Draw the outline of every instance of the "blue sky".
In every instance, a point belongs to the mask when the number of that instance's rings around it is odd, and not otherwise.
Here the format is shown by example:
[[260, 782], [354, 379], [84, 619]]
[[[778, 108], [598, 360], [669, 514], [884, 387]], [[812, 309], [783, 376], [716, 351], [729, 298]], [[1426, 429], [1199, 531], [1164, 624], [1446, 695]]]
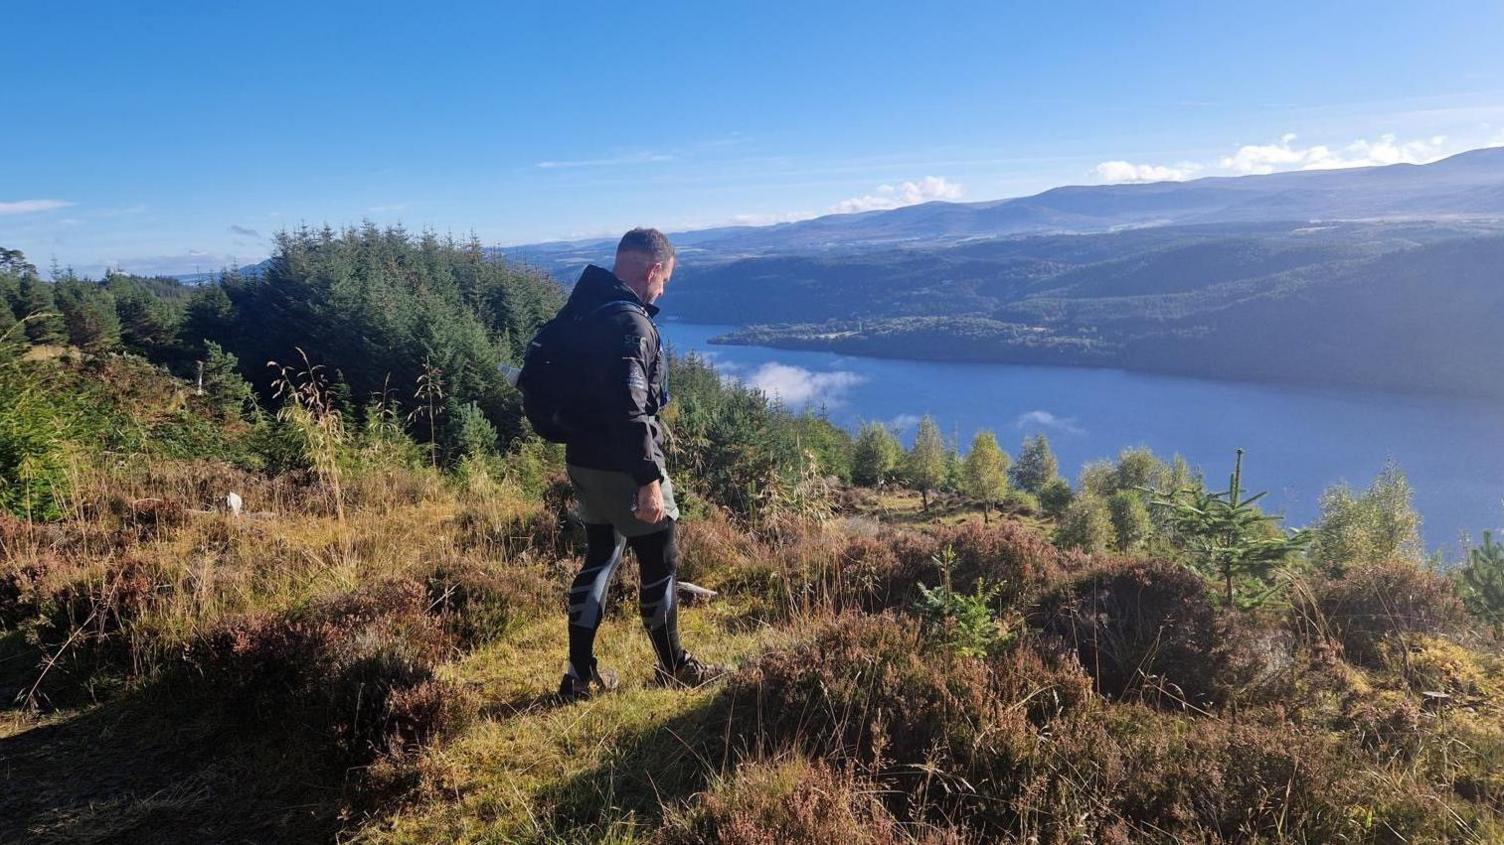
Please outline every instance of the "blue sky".
[[1215, 3], [665, 3], [651, 4], [55, 2], [9, 0], [0, 60], [0, 244], [92, 273], [114, 264], [136, 272], [188, 272], [263, 259], [271, 232], [298, 224], [397, 223], [509, 244], [612, 233], [637, 224], [683, 229], [737, 222], [764, 222], [932, 199], [981, 200], [1032, 193], [1055, 185], [1176, 178], [1428, 159], [1504, 141], [1504, 4], [1495, 0]]

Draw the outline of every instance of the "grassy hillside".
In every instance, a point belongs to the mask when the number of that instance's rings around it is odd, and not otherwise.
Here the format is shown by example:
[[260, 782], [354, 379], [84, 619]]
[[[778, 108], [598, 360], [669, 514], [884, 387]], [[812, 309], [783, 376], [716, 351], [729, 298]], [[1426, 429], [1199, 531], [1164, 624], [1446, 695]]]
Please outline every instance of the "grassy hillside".
[[[1504, 835], [1504, 656], [1475, 612], [1492, 606], [1414, 558], [1402, 479], [1393, 476], [1366, 493], [1335, 491], [1310, 543], [1238, 578], [1270, 594], [1229, 607], [1195, 527], [1146, 507], [1148, 488], [1206, 490], [1189, 469], [1134, 450], [1063, 483], [1042, 440], [1022, 451], [986, 525], [963, 460], [942, 455], [928, 512], [893, 477], [922, 478], [923, 460], [875, 460], [855, 445], [681, 361], [672, 466], [685, 493], [683, 577], [722, 594], [684, 609], [685, 644], [708, 658], [740, 667], [727, 681], [689, 693], [647, 687], [651, 653], [630, 609], [631, 563], [623, 569], [601, 640], [603, 662], [623, 670], [624, 690], [574, 707], [550, 699], [563, 658], [563, 596], [581, 547], [555, 450], [522, 438], [503, 453], [479, 448], [435, 469], [420, 427], [362, 425], [300, 398], [237, 415], [141, 358], [37, 347], [1, 370], [0, 455], [11, 455], [5, 486], [25, 485], [0, 516], [0, 842], [1302, 842], [1496, 842]], [[825, 474], [844, 460], [847, 473], [877, 473], [881, 488], [852, 487]], [[1287, 536], [1255, 526], [1250, 543]]]

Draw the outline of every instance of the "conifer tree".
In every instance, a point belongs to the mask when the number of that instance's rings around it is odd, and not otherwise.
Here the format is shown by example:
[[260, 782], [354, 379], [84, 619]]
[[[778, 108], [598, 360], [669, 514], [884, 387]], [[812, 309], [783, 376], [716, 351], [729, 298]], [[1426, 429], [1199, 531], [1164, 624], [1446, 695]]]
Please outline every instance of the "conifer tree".
[[1050, 447], [1048, 439], [1043, 433], [1024, 441], [1017, 460], [1012, 469], [1011, 476], [1014, 485], [1023, 490], [1038, 495], [1048, 483], [1058, 477], [1058, 462]]
[[990, 508], [1007, 494], [1008, 487], [1008, 471], [1010, 460], [1006, 453], [999, 447], [995, 435], [989, 431], [981, 431], [976, 435], [966, 456], [962, 470], [963, 488], [967, 495], [983, 503], [984, 523], [989, 522]]
[[116, 349], [120, 343], [120, 326], [113, 299], [107, 291], [94, 283], [74, 280], [58, 285], [54, 296], [66, 329], [69, 343], [89, 353], [100, 354]]
[[230, 342], [233, 335], [235, 316], [235, 309], [222, 283], [206, 283], [195, 290], [186, 304], [182, 321], [177, 332], [179, 342], [187, 350], [201, 350], [206, 348], [206, 342], [213, 341], [222, 346]]
[[1504, 639], [1504, 543], [1494, 542], [1492, 532], [1484, 532], [1482, 546], [1470, 550], [1468, 563], [1458, 571], [1462, 597], [1467, 608], [1476, 618], [1490, 626], [1496, 639]]
[[55, 301], [51, 285], [33, 274], [22, 276], [19, 287], [22, 313], [17, 315], [21, 319], [32, 317], [26, 323], [26, 335], [32, 344], [55, 344], [63, 342], [65, 338], [64, 326]]
[[19, 355], [24, 347], [25, 333], [8, 306], [0, 301], [0, 365], [12, 360]]
[[[14, 321], [20, 316], [15, 313], [20, 300], [20, 293], [19, 278], [4, 272], [0, 272], [0, 310], [4, 310]], [[4, 315], [0, 315], [0, 319], [4, 319]]]
[[113, 298], [120, 328], [121, 343], [154, 359], [163, 355], [171, 346], [176, 334], [178, 315], [173, 308], [137, 281], [123, 274], [113, 273], [106, 281], [106, 287]]
[[914, 445], [906, 456], [905, 475], [910, 485], [921, 492], [924, 511], [929, 512], [929, 493], [943, 483], [946, 473], [947, 449], [942, 435], [933, 418], [926, 414], [919, 424]]
[[1199, 488], [1176, 491], [1156, 498], [1152, 504], [1167, 516], [1179, 542], [1192, 554], [1188, 564], [1219, 589], [1221, 599], [1227, 607], [1249, 609], [1259, 606], [1277, 593], [1281, 586], [1277, 576], [1284, 561], [1310, 544], [1310, 532], [1304, 530], [1287, 534], [1274, 526], [1280, 517], [1264, 515], [1256, 505], [1265, 492], [1245, 497], [1241, 482], [1243, 450], [1238, 448], [1228, 491], [1209, 493]]
[[254, 395], [250, 385], [240, 373], [239, 363], [235, 356], [226, 352], [216, 343], [209, 341], [206, 345], [206, 354], [202, 368], [202, 389], [210, 404], [227, 418], [237, 418], [255, 407]]

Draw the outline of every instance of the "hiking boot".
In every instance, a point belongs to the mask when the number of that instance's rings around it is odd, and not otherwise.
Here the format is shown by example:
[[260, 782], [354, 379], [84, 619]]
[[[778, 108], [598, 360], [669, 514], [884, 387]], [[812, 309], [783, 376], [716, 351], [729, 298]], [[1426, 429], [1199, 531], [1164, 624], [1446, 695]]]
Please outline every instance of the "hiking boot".
[[657, 685], [662, 687], [692, 689], [707, 684], [728, 673], [729, 667], [705, 663], [686, 652], [678, 666], [669, 671], [660, 665], [655, 667], [653, 681]]
[[593, 695], [612, 692], [618, 687], [619, 681], [617, 674], [609, 670], [602, 672], [596, 666], [592, 666], [587, 677], [582, 677], [576, 670], [572, 663], [566, 663], [566, 671], [561, 680], [558, 692], [559, 697], [565, 704], [590, 699]]

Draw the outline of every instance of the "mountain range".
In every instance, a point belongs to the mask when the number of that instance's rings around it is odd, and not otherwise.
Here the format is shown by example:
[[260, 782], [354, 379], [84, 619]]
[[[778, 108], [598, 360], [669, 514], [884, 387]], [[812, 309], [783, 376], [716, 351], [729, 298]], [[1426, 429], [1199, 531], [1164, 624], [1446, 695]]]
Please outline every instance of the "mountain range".
[[[1196, 179], [1179, 182], [1058, 187], [1029, 197], [967, 203], [935, 201], [888, 210], [832, 215], [777, 225], [715, 228], [672, 234], [686, 262], [782, 252], [845, 251], [872, 247], [1052, 233], [1096, 233], [1131, 227], [1232, 223], [1350, 220], [1407, 220], [1504, 219], [1504, 147], [1471, 150], [1433, 163]], [[614, 238], [516, 246], [504, 253], [559, 272], [608, 257]]]

